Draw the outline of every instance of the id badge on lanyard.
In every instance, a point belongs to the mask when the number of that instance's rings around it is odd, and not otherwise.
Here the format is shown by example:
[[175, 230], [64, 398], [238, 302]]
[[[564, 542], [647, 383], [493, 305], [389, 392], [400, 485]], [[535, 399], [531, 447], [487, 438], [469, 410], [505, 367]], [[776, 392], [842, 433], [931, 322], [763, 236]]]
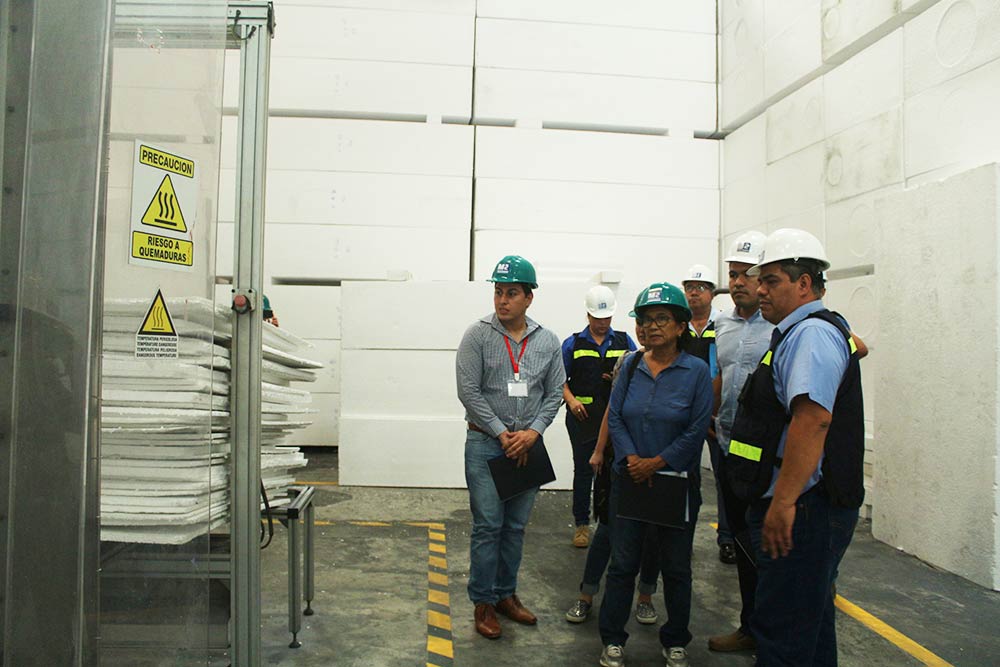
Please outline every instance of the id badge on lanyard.
[[518, 356], [515, 360], [509, 338], [504, 336], [514, 375], [514, 380], [508, 383], [508, 397], [528, 397], [528, 383], [520, 378], [520, 362], [523, 357], [528, 339], [527, 335], [521, 342], [521, 348]]

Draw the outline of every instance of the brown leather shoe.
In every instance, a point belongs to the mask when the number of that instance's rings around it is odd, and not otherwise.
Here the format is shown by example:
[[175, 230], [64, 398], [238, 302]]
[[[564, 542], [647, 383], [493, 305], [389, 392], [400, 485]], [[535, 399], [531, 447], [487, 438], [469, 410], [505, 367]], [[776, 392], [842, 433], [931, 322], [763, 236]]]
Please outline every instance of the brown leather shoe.
[[527, 625], [533, 625], [537, 623], [537, 617], [524, 607], [516, 594], [498, 602], [496, 606], [496, 611], [513, 620], [519, 623]]
[[738, 630], [729, 634], [711, 637], [708, 642], [709, 649], [713, 651], [726, 652], [752, 650], [756, 648], [756, 643], [753, 637]]
[[497, 639], [503, 633], [496, 617], [493, 605], [485, 603], [475, 604], [474, 618], [476, 631], [483, 636], [489, 639]]

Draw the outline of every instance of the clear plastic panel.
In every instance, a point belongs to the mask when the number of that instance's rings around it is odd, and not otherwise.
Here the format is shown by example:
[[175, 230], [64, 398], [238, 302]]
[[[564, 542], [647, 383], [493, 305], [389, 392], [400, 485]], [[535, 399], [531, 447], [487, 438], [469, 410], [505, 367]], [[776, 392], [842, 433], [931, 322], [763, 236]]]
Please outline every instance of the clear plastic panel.
[[142, 1], [117, 3], [114, 30], [110, 106], [107, 217], [105, 245], [101, 413], [101, 662], [105, 665], [172, 665], [209, 664], [226, 654], [229, 615], [229, 557], [226, 539], [211, 535], [226, 524], [228, 508], [229, 312], [214, 305], [216, 222], [226, 22], [226, 2]]

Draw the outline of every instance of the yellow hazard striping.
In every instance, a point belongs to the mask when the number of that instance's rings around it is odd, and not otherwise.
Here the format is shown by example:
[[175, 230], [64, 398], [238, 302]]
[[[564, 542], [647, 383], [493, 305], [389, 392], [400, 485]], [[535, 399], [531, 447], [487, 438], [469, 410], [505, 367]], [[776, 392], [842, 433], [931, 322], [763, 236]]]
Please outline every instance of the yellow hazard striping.
[[447, 562], [445, 558], [438, 557], [434, 556], [429, 556], [428, 561], [429, 565], [443, 569], [447, 569]]
[[430, 589], [428, 591], [428, 601], [435, 604], [446, 606], [450, 606], [450, 596], [448, 592]]
[[449, 639], [444, 639], [434, 636], [427, 636], [428, 664], [433, 665], [431, 661], [435, 657], [431, 654], [435, 654], [453, 659], [454, 657], [453, 642]]
[[852, 603], [838, 594], [835, 599], [836, 607], [891, 643], [929, 667], [954, 667], [954, 666], [863, 609]]
[[331, 481], [301, 481], [297, 480], [293, 483], [296, 485], [328, 486], [339, 486], [339, 482]]
[[140, 145], [139, 160], [140, 163], [190, 178], [194, 177], [195, 161], [171, 154], [145, 145]]
[[438, 522], [403, 522], [407, 525], [416, 527], [420, 527], [442, 531], [445, 529], [445, 524]]
[[451, 630], [451, 620], [450, 615], [428, 609], [427, 614], [427, 620], [428, 624], [440, 629]]
[[447, 575], [442, 574], [433, 572], [428, 572], [428, 581], [433, 584], [448, 586], [448, 579]]
[[132, 234], [131, 256], [132, 258], [191, 267], [193, 263], [193, 243], [189, 241], [135, 231]]
[[379, 521], [349, 521], [348, 523], [355, 526], [378, 527], [387, 527], [392, 525], [391, 523]]
[[442, 542], [446, 540], [445, 533], [441, 532], [434, 532], [432, 531], [428, 533], [429, 539]]
[[431, 542], [429, 546], [429, 550], [435, 553], [446, 554], [446, 546], [443, 544]]

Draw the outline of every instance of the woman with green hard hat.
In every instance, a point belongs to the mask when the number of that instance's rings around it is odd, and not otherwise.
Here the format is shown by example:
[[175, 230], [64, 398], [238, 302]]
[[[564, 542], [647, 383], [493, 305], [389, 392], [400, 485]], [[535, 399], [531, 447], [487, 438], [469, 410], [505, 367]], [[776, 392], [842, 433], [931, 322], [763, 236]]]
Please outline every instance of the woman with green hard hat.
[[639, 292], [632, 314], [645, 334], [645, 351], [633, 353], [623, 360], [622, 376], [611, 393], [608, 421], [615, 451], [610, 501], [612, 556], [598, 622], [604, 648], [599, 663], [606, 667], [624, 666], [625, 625], [630, 615], [634, 587], [647, 529], [655, 533], [667, 619], [658, 632], [667, 667], [688, 667], [686, 646], [692, 639], [689, 626], [692, 587], [691, 558], [694, 530], [701, 501], [699, 468], [701, 451], [714, 401], [708, 364], [685, 351], [691, 312], [683, 291], [670, 283], [658, 282]]

